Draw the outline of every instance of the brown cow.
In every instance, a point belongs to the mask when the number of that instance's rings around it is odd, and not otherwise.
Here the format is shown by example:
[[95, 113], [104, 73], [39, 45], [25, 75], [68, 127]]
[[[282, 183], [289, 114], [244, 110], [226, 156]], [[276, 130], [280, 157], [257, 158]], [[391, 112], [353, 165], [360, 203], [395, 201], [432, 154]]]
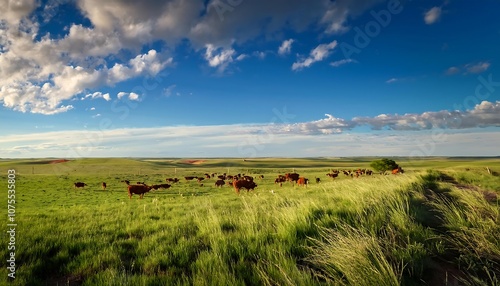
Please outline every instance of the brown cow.
[[142, 199], [145, 193], [149, 192], [152, 188], [152, 186], [142, 185], [128, 185], [128, 195], [130, 200], [133, 194], [137, 194], [141, 197], [139, 198]]
[[177, 178], [166, 178], [167, 183], [168, 182], [171, 182], [175, 183], [179, 182], [179, 179]]
[[286, 178], [284, 176], [280, 175], [275, 179], [275, 184], [279, 184], [281, 188], [283, 182], [287, 181], [286, 180]]
[[155, 190], [162, 189], [167, 189], [171, 187], [171, 185], [167, 184], [158, 184], [156, 185], [152, 185], [151, 188]]
[[107, 184], [104, 182], [102, 182], [102, 186], [103, 190], [106, 190]]
[[308, 179], [303, 177], [301, 177], [297, 180], [297, 183], [299, 186], [304, 185], [302, 186], [307, 186], [308, 182]]
[[286, 173], [285, 176], [286, 180], [287, 180], [293, 183], [293, 182], [297, 182], [299, 178], [299, 174], [297, 173]]
[[243, 189], [247, 189], [247, 192], [257, 187], [257, 184], [254, 183], [256, 182], [244, 180], [234, 180], [233, 182], [233, 186], [237, 194], [241, 193], [240, 192], [240, 189], [245, 188]]
[[75, 183], [74, 184], [74, 188], [82, 188], [88, 185], [82, 182], [77, 182]]
[[337, 178], [339, 173], [327, 173], [329, 174], [325, 174], [333, 179]]
[[198, 177], [197, 180], [198, 184], [199, 183], [205, 179], [204, 177]]
[[189, 181], [194, 179], [198, 177], [195, 176], [188, 176], [183, 178], [185, 178], [185, 180]]
[[225, 184], [224, 180], [218, 180], [215, 182], [215, 186], [217, 187], [221, 187]]
[[404, 173], [404, 170], [400, 167], [397, 168], [392, 170], [392, 174]]

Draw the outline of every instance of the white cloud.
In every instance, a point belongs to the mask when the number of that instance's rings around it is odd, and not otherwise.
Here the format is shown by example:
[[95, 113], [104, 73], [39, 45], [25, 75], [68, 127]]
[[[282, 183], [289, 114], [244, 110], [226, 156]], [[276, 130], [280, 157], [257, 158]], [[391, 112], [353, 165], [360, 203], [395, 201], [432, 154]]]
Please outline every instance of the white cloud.
[[[233, 62], [242, 60], [249, 55], [237, 55], [232, 46], [240, 46], [260, 36], [273, 41], [284, 29], [300, 32], [314, 25], [326, 32], [339, 32], [348, 29], [349, 16], [359, 15], [381, 0], [339, 0], [334, 2], [327, 0], [310, 1], [294, 0], [255, 0], [252, 5], [245, 3], [222, 15], [215, 9], [217, 1], [155, 0], [136, 1], [120, 0], [110, 0], [103, 3], [99, 0], [80, 0], [72, 3], [90, 23], [88, 27], [78, 24], [68, 23], [67, 27], [61, 28], [65, 34], [49, 33], [42, 34], [39, 27], [53, 21], [55, 13], [63, 7], [61, 1], [50, 1], [37, 11], [39, 17], [31, 17], [40, 2], [33, 0], [2, 0], [0, 8], [0, 101], [5, 107], [24, 112], [51, 114], [69, 111], [72, 107], [67, 102], [86, 94], [90, 94], [105, 86], [111, 86], [138, 76], [157, 74], [162, 69], [173, 64], [173, 59], [167, 55], [184, 39], [196, 50], [204, 52], [209, 65], [223, 73]], [[144, 54], [138, 54], [144, 45], [162, 40], [166, 47], [163, 52], [152, 50]], [[298, 64], [298, 69], [306, 67], [319, 59], [314, 57]], [[289, 53], [292, 42], [290, 38], [280, 50], [284, 53]], [[122, 58], [128, 54], [133, 54], [132, 58]], [[111, 99], [104, 94], [105, 101]]]
[[163, 90], [163, 95], [167, 97], [169, 97], [173, 95], [173, 91], [176, 87], [176, 85], [174, 84], [169, 86]]
[[500, 127], [500, 101], [493, 102], [483, 101], [470, 110], [460, 111], [449, 111], [445, 110], [439, 111], [431, 111], [420, 114], [406, 114], [402, 115], [394, 114], [383, 114], [373, 117], [356, 117], [350, 120], [339, 118], [326, 114], [326, 118], [315, 121], [291, 124], [276, 124], [272, 126], [274, 132], [278, 133], [295, 134], [306, 134], [310, 135], [319, 134], [335, 134], [340, 133], [354, 129], [355, 127], [366, 126], [374, 130], [381, 130], [385, 129], [399, 131], [429, 130], [438, 128], [443, 129], [463, 129], [483, 127]]
[[445, 73], [447, 75], [453, 75], [457, 74], [461, 72], [465, 75], [470, 74], [478, 74], [487, 71], [491, 65], [490, 62], [483, 61], [481, 62], [469, 63], [462, 66], [463, 67], [458, 67], [454, 66], [449, 68], [448, 69]]
[[240, 54], [236, 59], [237, 61], [241, 61], [247, 58], [249, 56], [246, 54]]
[[329, 64], [332, 65], [330, 66], [337, 67], [350, 63], [354, 63], [358, 62], [352, 59], [343, 59], [341, 60], [335, 61]]
[[439, 7], [433, 7], [425, 13], [424, 18], [425, 23], [429, 25], [432, 24], [433, 24], [439, 20], [442, 12], [442, 9]]
[[490, 63], [488, 62], [479, 62], [477, 63], [469, 64], [465, 65], [465, 69], [467, 73], [477, 74], [481, 73], [485, 71], [490, 67]]
[[291, 52], [291, 48], [294, 41], [294, 39], [290, 39], [283, 41], [281, 45], [278, 50], [278, 54], [281, 55], [285, 55], [290, 53]]
[[219, 72], [223, 72], [227, 68], [229, 64], [233, 62], [233, 57], [236, 53], [234, 49], [230, 48], [217, 48], [211, 44], [206, 45], [205, 57], [210, 67], [217, 68]]
[[77, 157], [128, 157], [132, 153], [136, 157], [241, 157], [289, 156], [292, 154], [297, 157], [330, 156], [456, 156], [486, 156], [499, 155], [498, 150], [499, 132], [475, 129], [449, 132], [449, 130], [433, 131], [379, 131], [367, 133], [359, 133], [321, 134], [314, 137], [300, 133], [278, 134], [267, 125], [219, 125], [215, 126], [182, 126], [170, 127], [87, 130], [76, 131], [71, 130], [0, 136], [0, 151], [4, 156], [13, 158], [56, 157], [70, 158]]
[[88, 98], [93, 99], [102, 98], [108, 101], [110, 100], [110, 96], [109, 93], [104, 94], [101, 92], [93, 92], [95, 93], [88, 94], [84, 97], [81, 99], [83, 100]]
[[452, 75], [456, 74], [460, 72], [460, 68], [454, 66], [449, 68], [448, 68], [446, 72], [444, 73], [447, 75]]
[[306, 68], [310, 66], [314, 63], [320, 61], [321, 61], [329, 56], [331, 52], [337, 45], [337, 41], [333, 41], [327, 44], [321, 44], [319, 45], [311, 51], [309, 57], [303, 59], [296, 62], [292, 64], [292, 70], [300, 70], [304, 68]]
[[139, 95], [135, 93], [131, 92], [129, 95], [129, 99], [135, 101], [139, 101]]
[[117, 98], [119, 99], [123, 99], [122, 98], [126, 97], [130, 100], [136, 101], [140, 101], [140, 99], [139, 95], [133, 92], [129, 93], [125, 92], [120, 92], [117, 94]]
[[93, 111], [97, 108], [94, 107], [91, 107], [90, 110]]
[[127, 96], [127, 93], [125, 92], [120, 92], [117, 94], [117, 98], [120, 99], [121, 99], [125, 96]]
[[6, 20], [10, 25], [18, 25], [21, 20], [29, 15], [33, 11], [34, 11], [37, 6], [37, 1], [33, 0], [2, 0], [0, 3], [0, 19]]
[[392, 78], [388, 80], [385, 82], [389, 84], [399, 81], [398, 80], [397, 78]]

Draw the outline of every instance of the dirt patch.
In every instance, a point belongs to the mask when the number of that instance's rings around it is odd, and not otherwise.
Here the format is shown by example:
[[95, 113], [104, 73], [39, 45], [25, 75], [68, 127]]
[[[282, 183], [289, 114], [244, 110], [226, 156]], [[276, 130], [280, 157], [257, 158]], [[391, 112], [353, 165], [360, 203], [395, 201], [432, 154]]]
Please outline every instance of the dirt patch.
[[207, 160], [185, 160], [183, 161], [182, 162], [182, 163], [187, 164], [197, 165], [201, 164]]
[[53, 160], [49, 162], [49, 164], [53, 164], [62, 163], [69, 162], [69, 160], [63, 159], [59, 159], [57, 160]]

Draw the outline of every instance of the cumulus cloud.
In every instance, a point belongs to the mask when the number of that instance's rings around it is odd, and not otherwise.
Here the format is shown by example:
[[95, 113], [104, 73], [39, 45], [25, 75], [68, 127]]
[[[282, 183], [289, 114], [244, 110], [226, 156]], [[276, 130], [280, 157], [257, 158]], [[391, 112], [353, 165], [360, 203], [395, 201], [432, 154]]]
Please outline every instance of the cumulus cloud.
[[95, 93], [88, 94], [83, 97], [82, 100], [89, 98], [92, 99], [102, 98], [106, 100], [106, 101], [110, 101], [111, 99], [109, 93], [104, 94], [101, 92], [93, 92]]
[[481, 127], [500, 127], [500, 101], [493, 102], [483, 101], [470, 110], [462, 111], [457, 110], [453, 111], [441, 110], [443, 111], [431, 111], [420, 114], [406, 114], [402, 115], [394, 114], [383, 114], [373, 117], [356, 117], [350, 120], [339, 118], [326, 114], [326, 118], [310, 122], [291, 124], [276, 126], [276, 132], [308, 134], [333, 134], [351, 130], [356, 127], [367, 126], [374, 130], [381, 130], [385, 129], [399, 131], [405, 131], [428, 130], [437, 128], [446, 129], [463, 129]]
[[[273, 124], [249, 125], [234, 125], [198, 126], [183, 126], [90, 130], [71, 130], [0, 136], [0, 152], [8, 157], [32, 158], [37, 157], [59, 157], [70, 158], [93, 157], [120, 157], [133, 155], [139, 157], [246, 157], [287, 156], [293, 154], [298, 157], [333, 156], [458, 156], [498, 156], [498, 132], [484, 130], [463, 130], [457, 131], [441, 130], [438, 137], [433, 131], [424, 130], [416, 131], [382, 131], [366, 133], [351, 132], [337, 133], [322, 133], [310, 140], [317, 133], [305, 133], [298, 128], [296, 133], [278, 133]], [[338, 121], [327, 116], [326, 121]], [[429, 147], [429, 140], [432, 140], [432, 148]], [[339, 122], [333, 124], [337, 127]]]
[[34, 11], [37, 6], [37, 1], [33, 0], [2, 0], [0, 3], [0, 19], [4, 19], [11, 25], [17, 25], [23, 18], [27, 17], [30, 13]]
[[309, 56], [300, 60], [292, 64], [292, 70], [300, 70], [304, 68], [310, 67], [313, 63], [324, 60], [324, 59], [328, 57], [333, 49], [337, 46], [337, 41], [335, 40], [327, 44], [321, 44], [319, 45], [310, 52]]
[[140, 96], [137, 94], [133, 92], [128, 93], [126, 92], [120, 92], [117, 94], [117, 98], [120, 99], [125, 98], [125, 97], [129, 99], [129, 100], [136, 101], [140, 101]]
[[[50, 1], [33, 15], [40, 2], [33, 0], [2, 0], [0, 7], [0, 92], [0, 100], [5, 107], [19, 111], [46, 114], [65, 112], [73, 108], [68, 102], [78, 96], [95, 92], [104, 86], [111, 86], [135, 77], [147, 74], [153, 75], [174, 62], [168, 55], [168, 50], [172, 50], [185, 39], [198, 52], [204, 52], [208, 65], [223, 73], [233, 62], [242, 60], [248, 55], [237, 55], [232, 46], [242, 45], [258, 37], [273, 41], [285, 29], [300, 32], [312, 26], [329, 33], [337, 33], [348, 29], [348, 19], [365, 11], [382, 0], [340, 0], [336, 1], [322, 0], [316, 1], [288, 0], [242, 2], [236, 7], [231, 7], [221, 15], [216, 8], [218, 1], [154, 0], [137, 1], [119, 0], [110, 0], [103, 3], [99, 0], [82, 0], [70, 2], [64, 5], [74, 5], [91, 24], [87, 26], [71, 22], [58, 33], [40, 33], [40, 26], [51, 21], [62, 1]], [[167, 51], [152, 50], [144, 54], [138, 53], [144, 46], [157, 41], [164, 43]], [[296, 64], [297, 69], [304, 68], [322, 59], [321, 50], [315, 55]], [[290, 53], [291, 38], [281, 49], [281, 53]], [[132, 58], [123, 58], [132, 53]]]
[[229, 64], [233, 62], [233, 57], [236, 53], [234, 49], [230, 48], [217, 48], [211, 44], [206, 44], [205, 58], [208, 63], [210, 67], [217, 68], [218, 72], [223, 72], [227, 68]]
[[424, 20], [427, 25], [433, 24], [439, 20], [442, 12], [442, 9], [439, 7], [433, 7], [424, 14]]
[[291, 48], [294, 41], [294, 39], [290, 39], [283, 41], [281, 45], [278, 50], [278, 54], [281, 55], [285, 55], [290, 53], [291, 52]]

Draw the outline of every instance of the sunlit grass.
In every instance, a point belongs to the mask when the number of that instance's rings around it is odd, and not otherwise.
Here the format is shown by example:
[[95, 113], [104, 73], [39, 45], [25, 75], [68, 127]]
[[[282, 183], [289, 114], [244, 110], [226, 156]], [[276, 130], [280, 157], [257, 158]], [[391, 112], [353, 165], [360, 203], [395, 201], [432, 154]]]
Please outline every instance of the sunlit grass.
[[[498, 224], [499, 212], [498, 201], [485, 200], [483, 189], [495, 192], [498, 187], [496, 179], [485, 176], [476, 178], [468, 173], [481, 172], [482, 168], [444, 170], [449, 178], [437, 171], [426, 173], [410, 170], [404, 175], [349, 177], [341, 176], [333, 181], [325, 176], [330, 167], [315, 166], [313, 161], [296, 161], [302, 165], [296, 170], [312, 180], [307, 189], [286, 183], [281, 188], [273, 183], [275, 175], [291, 169], [285, 168], [266, 168], [267, 162], [241, 162], [249, 167], [228, 167], [231, 173], [264, 174], [264, 180], [257, 179], [258, 188], [253, 192], [243, 192], [238, 196], [230, 187], [214, 188], [212, 179], [203, 182], [204, 186], [183, 180], [169, 189], [149, 193], [141, 200], [134, 196], [131, 201], [127, 196], [124, 179], [154, 183], [164, 182], [164, 178], [215, 172], [227, 172], [227, 168], [197, 166], [176, 170], [173, 163], [164, 169], [150, 162], [105, 161], [96, 174], [92, 167], [100, 164], [99, 158], [81, 164], [73, 163], [78, 170], [74, 173], [51, 175], [20, 173], [17, 182], [17, 247], [18, 275], [13, 285], [75, 284], [98, 285], [397, 285], [407, 285], [448, 280], [437, 265], [444, 261], [461, 274], [457, 279], [486, 285], [498, 280], [499, 234]], [[81, 180], [89, 185], [84, 189], [74, 189], [72, 183]], [[7, 256], [5, 240], [2, 240], [0, 254]], [[102, 181], [108, 182], [108, 190], [104, 191], [99, 187]], [[314, 183], [314, 176], [323, 179], [320, 184]], [[292, 165], [291, 158], [280, 163]], [[467, 181], [459, 176], [465, 172]], [[0, 272], [6, 278], [5, 267]], [[211, 163], [221, 165], [223, 160]], [[23, 166], [27, 172], [31, 165]]]

